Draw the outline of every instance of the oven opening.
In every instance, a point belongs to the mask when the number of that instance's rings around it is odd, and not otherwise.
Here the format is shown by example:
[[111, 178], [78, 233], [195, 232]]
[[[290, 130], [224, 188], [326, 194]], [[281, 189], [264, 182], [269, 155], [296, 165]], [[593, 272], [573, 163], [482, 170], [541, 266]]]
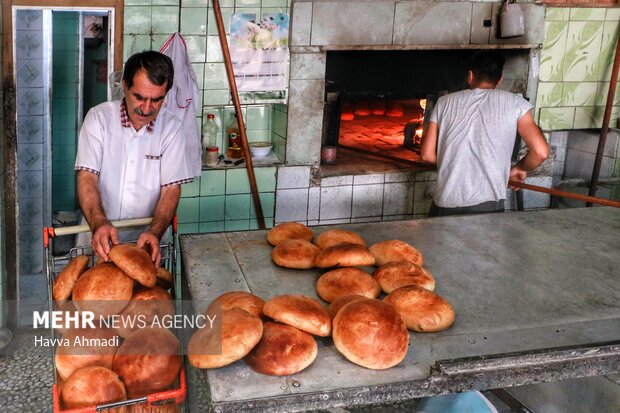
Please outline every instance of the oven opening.
[[[322, 145], [336, 147], [338, 154], [337, 163], [356, 163], [363, 159], [376, 158], [384, 165], [388, 163], [405, 163], [409, 165], [428, 167], [420, 158], [419, 151], [423, 133], [435, 103], [441, 95], [467, 88], [467, 63], [476, 50], [468, 49], [438, 50], [327, 51], [326, 76]], [[529, 49], [506, 49], [499, 51], [507, 57], [504, 72], [505, 81], [499, 88], [525, 94], [529, 67]]]

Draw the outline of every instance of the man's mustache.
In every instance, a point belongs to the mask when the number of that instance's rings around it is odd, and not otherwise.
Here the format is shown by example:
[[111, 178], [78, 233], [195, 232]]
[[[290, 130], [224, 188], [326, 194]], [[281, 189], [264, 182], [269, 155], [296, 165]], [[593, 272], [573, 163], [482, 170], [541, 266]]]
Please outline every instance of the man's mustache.
[[155, 114], [155, 109], [151, 110], [148, 114], [146, 114], [139, 108], [135, 108], [134, 111], [134, 113], [138, 114], [140, 116], [151, 116]]

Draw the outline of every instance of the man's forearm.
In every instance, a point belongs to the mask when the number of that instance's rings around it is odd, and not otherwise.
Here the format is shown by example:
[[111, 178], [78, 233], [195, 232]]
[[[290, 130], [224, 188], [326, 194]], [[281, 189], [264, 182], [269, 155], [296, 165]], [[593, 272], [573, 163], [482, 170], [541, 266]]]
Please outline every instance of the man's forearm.
[[149, 232], [153, 233], [160, 240], [170, 224], [175, 213], [180, 198], [181, 190], [180, 185], [173, 185], [162, 188], [158, 202], [155, 211], [152, 223], [149, 228]]
[[77, 190], [80, 207], [90, 227], [93, 231], [102, 225], [108, 223], [108, 220], [101, 203], [101, 197], [98, 188], [98, 177], [96, 174], [86, 171], [78, 171]]

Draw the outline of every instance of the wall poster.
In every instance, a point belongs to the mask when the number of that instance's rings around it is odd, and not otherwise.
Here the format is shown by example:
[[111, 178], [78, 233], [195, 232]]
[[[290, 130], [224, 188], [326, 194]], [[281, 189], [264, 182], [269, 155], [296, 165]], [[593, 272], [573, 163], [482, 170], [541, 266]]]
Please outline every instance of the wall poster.
[[231, 15], [230, 38], [230, 53], [238, 91], [269, 91], [286, 89], [289, 24], [289, 15], [285, 13], [264, 14], [261, 19], [257, 21], [257, 15], [252, 13], [245, 13]]

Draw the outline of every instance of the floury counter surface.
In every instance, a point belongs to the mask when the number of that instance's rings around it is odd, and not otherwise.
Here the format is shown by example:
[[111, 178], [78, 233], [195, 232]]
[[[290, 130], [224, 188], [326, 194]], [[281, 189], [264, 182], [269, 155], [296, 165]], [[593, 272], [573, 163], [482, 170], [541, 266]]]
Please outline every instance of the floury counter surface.
[[[620, 209], [603, 207], [499, 214], [315, 227], [315, 234], [334, 227], [356, 231], [370, 244], [389, 239], [401, 239], [417, 247], [425, 255], [425, 265], [437, 279], [436, 292], [451, 302], [456, 310], [456, 323], [447, 331], [429, 334], [411, 333], [410, 347], [406, 359], [394, 368], [380, 371], [369, 370], [351, 363], [338, 353], [329, 338], [317, 339], [319, 351], [316, 361], [306, 370], [288, 377], [272, 377], [256, 373], [241, 360], [224, 368], [205, 371], [211, 410], [218, 412], [261, 411], [270, 412], [306, 410], [349, 405], [379, 403], [463, 390], [497, 388], [536, 382], [620, 372]], [[192, 297], [200, 308], [224, 292], [232, 290], [250, 291], [266, 300], [276, 295], [295, 293], [317, 298], [314, 285], [322, 270], [291, 270], [274, 266], [270, 257], [272, 248], [266, 241], [266, 231], [256, 231], [182, 236], [180, 242], [184, 271]]]

